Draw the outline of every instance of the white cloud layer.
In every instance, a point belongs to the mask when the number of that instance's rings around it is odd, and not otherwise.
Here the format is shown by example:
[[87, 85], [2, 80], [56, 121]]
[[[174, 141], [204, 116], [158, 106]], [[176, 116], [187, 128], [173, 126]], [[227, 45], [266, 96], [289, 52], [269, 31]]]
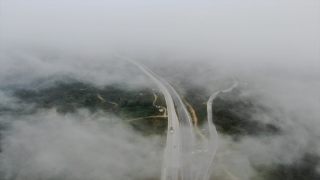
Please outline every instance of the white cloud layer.
[[95, 121], [87, 121], [89, 113], [83, 110], [76, 114], [63, 116], [50, 112], [43, 112], [35, 115], [18, 118], [11, 117], [6, 117], [7, 120], [14, 120], [10, 131], [6, 131], [4, 135], [5, 137], [2, 141], [2, 148], [3, 152], [0, 155], [0, 172], [4, 173], [6, 179], [26, 180], [45, 179], [106, 179], [134, 179], [132, 178], [144, 179], [158, 177], [161, 170], [162, 150], [156, 148], [160, 138], [156, 136], [146, 138], [136, 133], [130, 128], [119, 122], [120, 120], [113, 117], [109, 117], [99, 118]]
[[[235, 76], [253, 86], [244, 96], [259, 95], [259, 100], [269, 107], [273, 108], [272, 117], [277, 117], [283, 134], [269, 138], [245, 138], [237, 144], [230, 144], [228, 137], [222, 137], [220, 149], [234, 147], [243, 154], [234, 158], [247, 165], [245, 171], [249, 174], [253, 172], [246, 158], [259, 162], [275, 162], [290, 163], [299, 158], [306, 152], [320, 155], [319, 138], [320, 100], [320, 18], [319, 1], [172, 1], [133, 1], [12, 1], [2, 0], [0, 6], [0, 89], [12, 85], [28, 85], [36, 79], [57, 76], [66, 76], [98, 85], [103, 85], [118, 82], [125, 82], [140, 86], [151, 85], [150, 81], [136, 68], [123, 61], [112, 57], [113, 53], [125, 54], [130, 58], [147, 59], [145, 63], [156, 69], [161, 64], [163, 69], [182, 69], [184, 63], [203, 61], [220, 77]], [[161, 156], [155, 157], [149, 154], [154, 139], [143, 138], [128, 128], [121, 125], [101, 127], [102, 122], [79, 123], [79, 119], [87, 117], [86, 113], [62, 116], [44, 112], [24, 117], [0, 116], [1, 121], [14, 122], [12, 128], [4, 134], [3, 153], [0, 154], [0, 169], [14, 179], [46, 179], [57, 176], [64, 178], [87, 179], [130, 179], [133, 174], [139, 178], [158, 177], [161, 166]], [[201, 69], [193, 72], [191, 67], [185, 76], [194, 77], [197, 85], [215, 86], [206, 82], [210, 77], [202, 76]], [[0, 106], [18, 107], [17, 100], [0, 91]], [[260, 117], [261, 121], [267, 122], [273, 120], [267, 117]], [[106, 116], [102, 121], [114, 119]], [[240, 175], [243, 179], [250, 178], [246, 175]]]

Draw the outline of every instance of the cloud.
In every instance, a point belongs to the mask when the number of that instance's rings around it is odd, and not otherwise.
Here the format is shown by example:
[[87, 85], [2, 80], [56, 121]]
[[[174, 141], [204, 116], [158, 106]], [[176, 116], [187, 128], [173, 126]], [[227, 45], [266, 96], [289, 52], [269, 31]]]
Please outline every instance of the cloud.
[[151, 84], [151, 81], [134, 66], [124, 60], [115, 58], [112, 54], [104, 57], [96, 55], [92, 55], [68, 53], [61, 51], [56, 51], [45, 48], [40, 48], [38, 47], [29, 49], [23, 48], [17, 48], [12, 51], [4, 51], [0, 52], [2, 56], [0, 60], [0, 86], [4, 87], [11, 85], [29, 85], [36, 80], [42, 79], [46, 79], [50, 82], [65, 77], [87, 82], [100, 86], [116, 83], [124, 83], [133, 86], [146, 86]]
[[[299, 164], [303, 167], [309, 168], [310, 172], [314, 171], [309, 164], [303, 164], [305, 155], [312, 155], [315, 157], [320, 157], [320, 146], [317, 142], [320, 136], [319, 124], [318, 120], [320, 116], [319, 111], [320, 106], [319, 101], [320, 97], [319, 93], [320, 87], [319, 80], [311, 78], [307, 78], [279, 77], [273, 74], [269, 74], [262, 77], [258, 75], [251, 77], [245, 79], [248, 84], [246, 88], [242, 87], [242, 95], [245, 99], [252, 98], [256, 104], [261, 104], [269, 109], [264, 112], [258, 112], [251, 114], [257, 122], [267, 123], [271, 123], [281, 128], [281, 134], [260, 136], [245, 136], [236, 142], [227, 135], [220, 134], [219, 139], [218, 154], [229, 171], [234, 175], [242, 179], [250, 179], [251, 175], [254, 175], [256, 169], [264, 166], [280, 164], [289, 166]], [[217, 175], [224, 170], [219, 169], [221, 162], [216, 162], [215, 165], [216, 172], [213, 176]], [[241, 167], [237, 164], [238, 160], [251, 162], [249, 163], [241, 163]], [[248, 176], [244, 176], [243, 172], [247, 172]], [[318, 163], [317, 168], [319, 169], [320, 164]], [[234, 160], [230, 162], [230, 158]]]
[[2, 19], [1, 24], [1, 45], [6, 48], [10, 44], [32, 43], [44, 46], [50, 46], [76, 52], [83, 51], [101, 53], [119, 51], [137, 54], [166, 50], [197, 56], [211, 57], [232, 60], [241, 64], [254, 61], [263, 64], [282, 63], [294, 65], [302, 60], [315, 62], [319, 57], [319, 18], [318, 11], [319, 1], [296, 1], [292, 2], [282, 1], [237, 2], [233, 1], [221, 2], [216, 1], [188, 2], [163, 2], [157, 1], [147, 2], [143, 1], [127, 2], [102, 1], [86, 2], [69, 2], [35, 1], [30, 2], [10, 1], [2, 1], [1, 12]]
[[128, 179], [137, 178], [141, 179], [158, 177], [161, 171], [162, 149], [157, 149], [156, 146], [161, 137], [154, 136], [146, 138], [136, 133], [126, 125], [118, 122], [121, 120], [111, 117], [101, 117], [93, 121], [88, 119], [89, 112], [83, 110], [75, 114], [70, 114], [63, 116], [50, 112], [41, 112], [35, 115], [21, 117], [17, 118], [11, 117], [12, 125], [8, 131], [4, 132], [2, 147], [3, 152], [0, 155], [0, 169], [7, 179], [49, 179], [53, 178], [74, 179]]
[[[320, 155], [320, 146], [316, 143], [320, 137], [319, 122], [319, 88], [320, 30], [319, 1], [260, 1], [256, 2], [242, 1], [163, 2], [161, 1], [109, 2], [39, 1], [24, 2], [20, 1], [1, 1], [0, 42], [0, 87], [17, 86], [33, 86], [33, 82], [42, 78], [50, 85], [49, 78], [69, 77], [101, 86], [117, 82], [128, 83], [134, 86], [148, 86], [152, 82], [135, 67], [122, 60], [114, 58], [114, 53], [122, 54], [134, 59], [143, 60], [150, 67], [166, 77], [184, 77], [194, 85], [206, 87], [208, 94], [227, 85], [219, 79], [235, 76], [242, 82], [248, 82], [249, 87], [242, 95], [246, 97], [255, 97], [257, 101], [272, 109], [269, 115], [254, 114], [258, 120], [264, 122], [273, 122], [275, 116], [278, 124], [283, 130], [283, 134], [270, 137], [248, 137], [239, 142], [234, 142], [227, 137], [221, 137], [221, 150], [235, 147], [241, 154], [234, 158], [247, 165], [244, 171], [252, 173], [246, 158], [255, 163], [268, 162], [291, 163], [303, 156], [305, 152]], [[119, 125], [113, 128], [106, 126], [100, 127], [102, 122], [94, 122], [82, 123], [78, 118], [85, 120], [86, 114], [62, 116], [44, 112], [22, 117], [0, 116], [7, 121], [13, 121], [12, 127], [4, 137], [3, 152], [0, 156], [1, 168], [7, 176], [23, 179], [59, 177], [65, 178], [126, 179], [132, 174], [150, 177], [157, 175], [161, 162], [151, 163], [145, 159], [144, 154], [148, 154], [143, 147], [149, 147], [150, 140], [140, 136], [125, 126]], [[0, 93], [0, 106], [18, 106], [16, 100], [4, 93]], [[206, 68], [196, 68], [201, 60]], [[203, 72], [213, 70], [212, 76]], [[131, 141], [131, 137], [136, 137], [136, 144]], [[115, 119], [106, 117], [102, 121]], [[249, 176], [241, 176], [244, 180]]]

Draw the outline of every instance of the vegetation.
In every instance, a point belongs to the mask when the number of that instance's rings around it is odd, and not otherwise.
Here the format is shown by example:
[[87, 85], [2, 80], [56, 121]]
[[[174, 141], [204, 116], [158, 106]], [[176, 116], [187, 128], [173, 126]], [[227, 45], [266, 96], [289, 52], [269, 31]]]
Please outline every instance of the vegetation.
[[[270, 113], [271, 110], [264, 106], [258, 103], [254, 98], [241, 96], [241, 91], [239, 87], [230, 92], [224, 93], [219, 93], [213, 101], [212, 107], [213, 117], [214, 124], [216, 125], [217, 129], [220, 133], [224, 133], [233, 136], [235, 140], [236, 140], [242, 136], [247, 135], [255, 136], [258, 135], [267, 135], [276, 134], [280, 132], [279, 128], [273, 124], [269, 123], [265, 124], [255, 118], [254, 114], [264, 114], [270, 117], [272, 113]], [[198, 120], [198, 124], [201, 125], [207, 121], [207, 109], [206, 104], [208, 100], [210, 95], [204, 87], [200, 86], [193, 86], [187, 81], [181, 81], [178, 89], [182, 87], [184, 91], [184, 97], [189, 104], [193, 107], [196, 113]]]
[[[125, 120], [154, 116], [163, 115], [153, 104], [154, 97], [153, 92], [150, 88], [133, 89], [129, 89], [121, 85], [114, 84], [103, 87], [97, 87], [93, 85], [80, 82], [65, 83], [59, 82], [53, 86], [48, 88], [35, 90], [21, 89], [15, 91], [15, 96], [26, 102], [35, 104], [36, 108], [56, 108], [57, 112], [62, 114], [75, 112], [79, 108], [87, 108], [93, 113], [100, 111], [111, 113]], [[165, 132], [168, 120], [160, 117], [158, 119], [152, 118], [154, 119], [147, 118], [137, 121], [128, 121], [136, 130], [140, 131], [144, 134], [153, 134], [151, 133], [162, 134]], [[158, 105], [165, 106], [165, 101], [163, 95], [159, 93], [157, 93], [158, 98], [156, 104]]]
[[217, 128], [220, 133], [224, 133], [232, 135], [236, 138], [240, 135], [254, 135], [271, 134], [275, 134], [280, 132], [279, 128], [273, 124], [264, 124], [256, 119], [255, 120], [253, 114], [260, 113], [264, 114], [269, 113], [269, 109], [257, 103], [254, 99], [246, 97], [241, 96], [239, 88], [227, 93], [219, 93], [213, 101], [213, 120]]
[[164, 131], [166, 131], [168, 125], [167, 124], [167, 118], [163, 118], [159, 117], [160, 118], [147, 118], [140, 120], [138, 120], [130, 122], [130, 123], [134, 128], [135, 129], [141, 132], [143, 132], [144, 135], [155, 134], [163, 134]]
[[207, 122], [207, 107], [206, 103], [207, 103], [209, 97], [206, 92], [205, 89], [199, 86], [197, 87], [193, 86], [195, 87], [190, 87], [186, 89], [185, 98], [188, 103], [192, 106], [197, 116], [199, 126], [200, 125], [201, 125], [205, 122]]
[[318, 164], [319, 166], [320, 157], [310, 154], [306, 153], [303, 157], [303, 158], [291, 164], [273, 164], [269, 166], [255, 167], [258, 172], [252, 179], [253, 180], [307, 180], [319, 180], [320, 178], [320, 173], [316, 170]]

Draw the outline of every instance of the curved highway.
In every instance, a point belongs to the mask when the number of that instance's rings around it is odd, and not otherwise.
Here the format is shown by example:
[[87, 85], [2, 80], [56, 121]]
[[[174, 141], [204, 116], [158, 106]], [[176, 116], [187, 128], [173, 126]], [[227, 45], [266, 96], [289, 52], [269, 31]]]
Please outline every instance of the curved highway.
[[233, 77], [233, 85], [229, 88], [225, 90], [216, 92], [211, 95], [207, 103], [207, 107], [208, 121], [210, 133], [210, 140], [207, 151], [204, 155], [204, 159], [201, 167], [196, 176], [195, 177], [191, 166], [192, 164], [191, 159], [193, 154], [195, 142], [194, 129], [190, 116], [180, 97], [171, 85], [170, 86], [167, 82], [145, 66], [133, 60], [117, 55], [120, 58], [129, 61], [135, 65], [154, 82], [155, 82], [162, 92], [163, 92], [167, 106], [168, 122], [167, 139], [161, 176], [161, 180], [178, 180], [179, 170], [181, 170], [181, 180], [190, 180], [195, 178], [197, 180], [209, 180], [212, 168], [214, 156], [218, 146], [218, 134], [212, 120], [212, 102], [219, 92], [228, 92], [238, 86], [238, 82]]
[[207, 151], [204, 155], [204, 158], [202, 166], [199, 171], [196, 177], [196, 180], [207, 180], [211, 177], [210, 176], [212, 170], [213, 162], [214, 157], [217, 150], [218, 144], [218, 134], [215, 125], [213, 124], [212, 115], [212, 101], [216, 98], [217, 94], [222, 92], [224, 93], [234, 90], [232, 89], [238, 86], [238, 82], [234, 77], [233, 80], [233, 85], [229, 88], [225, 90], [216, 92], [211, 95], [207, 103], [207, 112], [208, 122], [210, 134], [210, 139]]
[[[156, 78], [160, 81], [162, 85], [164, 84], [174, 102], [173, 106], [169, 105], [173, 108], [171, 112], [176, 112], [175, 110], [177, 110], [177, 114], [175, 113], [176, 117], [178, 113], [178, 115], [180, 122], [180, 129], [175, 126], [170, 126], [173, 127], [173, 132], [179, 134], [180, 136], [180, 140], [179, 138], [180, 144], [179, 143], [180, 154], [180, 159], [181, 179], [184, 180], [189, 180], [194, 179], [194, 176], [191, 167], [190, 167], [192, 163], [191, 160], [192, 152], [194, 147], [195, 141], [194, 130], [192, 122], [191, 117], [188, 112], [180, 97], [171, 85], [168, 83], [162, 78], [146, 67], [142, 65], [139, 65], [143, 67], [149, 72]], [[176, 132], [175, 128], [176, 129], [180, 130]], [[169, 133], [169, 128], [168, 131]], [[166, 178], [169, 179], [171, 178]]]
[[[140, 66], [144, 67], [146, 71], [148, 71], [154, 77], [159, 80], [161, 84], [165, 86], [166, 90], [162, 91], [169, 91], [168, 99], [173, 100], [174, 104], [170, 102], [170, 107], [176, 118], [178, 113], [178, 118], [180, 122], [180, 129], [178, 121], [172, 121], [178, 123], [171, 126], [173, 129], [173, 134], [177, 133], [176, 136], [179, 136], [179, 143], [171, 143], [171, 148], [179, 145], [180, 155], [180, 167], [173, 166], [172, 167], [173, 169], [166, 171], [173, 171], [175, 172], [170, 174], [176, 178], [178, 174], [177, 175], [179, 169], [175, 168], [181, 168], [181, 180], [190, 180], [195, 178], [190, 167], [191, 163], [191, 158], [193, 149], [195, 142], [194, 130], [191, 118], [189, 114], [180, 97], [171, 85], [152, 71], [143, 65], [140, 64]], [[169, 134], [169, 132], [166, 139], [168, 139]], [[162, 179], [165, 177], [163, 174]], [[171, 130], [168, 128], [168, 132]], [[167, 148], [168, 146], [168, 140], [167, 142]], [[166, 179], [171, 179], [167, 177]], [[176, 150], [178, 149], [173, 149]], [[176, 112], [177, 109], [177, 113]]]
[[[127, 58], [116, 55], [120, 58], [129, 61], [135, 65], [154, 82], [155, 82], [162, 92], [163, 92], [167, 106], [168, 122], [168, 129], [166, 146], [164, 154], [164, 159], [162, 168], [162, 172], [161, 179], [164, 180], [177, 180], [179, 172], [180, 164], [180, 153], [181, 149], [180, 138], [180, 132], [179, 123], [172, 97], [167, 87], [169, 87], [168, 83], [166, 82], [148, 68], [141, 64], [137, 62]], [[171, 127], [173, 128], [173, 133], [170, 132]]]
[[167, 84], [168, 88], [169, 86], [169, 91], [172, 97], [174, 102], [175, 102], [176, 108], [180, 122], [180, 126], [181, 146], [181, 156], [180, 160], [181, 164], [180, 163], [181, 173], [181, 179], [184, 180], [189, 180], [194, 179], [194, 175], [191, 167], [192, 163], [191, 161], [192, 155], [192, 151], [194, 151], [195, 140], [194, 131], [194, 127], [192, 122], [191, 117], [188, 112], [180, 97], [171, 85]]

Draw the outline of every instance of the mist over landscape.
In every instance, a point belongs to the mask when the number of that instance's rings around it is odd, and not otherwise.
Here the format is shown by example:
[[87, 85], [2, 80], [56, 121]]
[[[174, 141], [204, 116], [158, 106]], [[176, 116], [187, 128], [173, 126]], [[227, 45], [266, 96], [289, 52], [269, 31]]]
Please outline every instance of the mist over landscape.
[[[1, 0], [0, 6], [0, 179], [6, 180], [119, 179], [137, 179], [141, 180], [166, 179], [166, 162], [167, 150], [177, 148], [175, 144], [168, 148], [169, 138], [179, 132], [177, 128], [171, 129], [168, 100], [162, 88], [142, 68], [146, 67], [164, 80], [163, 88], [172, 87], [177, 93], [192, 119], [196, 142], [190, 160], [190, 174], [200, 172], [207, 157], [214, 156], [213, 165], [206, 177], [213, 179], [275, 180], [280, 179], [320, 179], [320, 1], [311, 1], [151, 1], [13, 1]], [[215, 154], [208, 154], [211, 131], [207, 111], [207, 102], [213, 93], [217, 93], [212, 104], [212, 121], [218, 133], [217, 150]], [[176, 179], [189, 179], [184, 177], [182, 165]], [[235, 84], [239, 83], [231, 91], [222, 92]], [[174, 110], [179, 111], [178, 105], [175, 101]], [[192, 175], [191, 180], [202, 176]]]

